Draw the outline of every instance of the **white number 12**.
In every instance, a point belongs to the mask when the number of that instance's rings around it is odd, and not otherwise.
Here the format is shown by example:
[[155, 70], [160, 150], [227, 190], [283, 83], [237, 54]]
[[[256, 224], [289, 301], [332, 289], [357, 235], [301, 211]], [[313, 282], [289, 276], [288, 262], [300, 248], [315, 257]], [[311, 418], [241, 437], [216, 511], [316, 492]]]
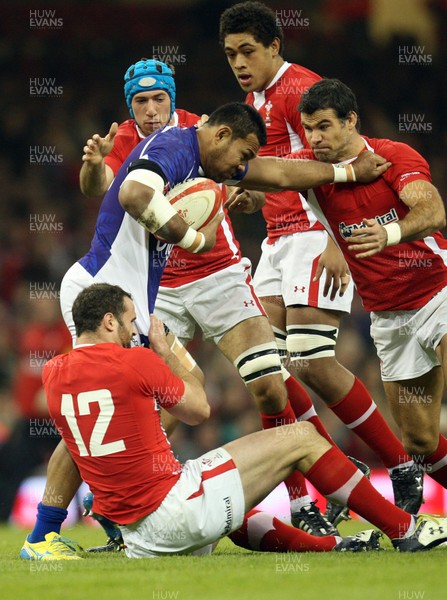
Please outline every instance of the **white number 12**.
[[110, 391], [106, 389], [83, 392], [78, 394], [78, 400], [79, 416], [90, 415], [90, 403], [98, 402], [100, 411], [97, 420], [93, 428], [89, 443], [89, 450], [88, 450], [80, 432], [74, 408], [73, 398], [71, 394], [62, 394], [61, 413], [66, 419], [79, 450], [80, 456], [104, 456], [124, 451], [126, 447], [123, 439], [103, 444], [104, 438], [114, 413], [115, 409], [112, 397]]

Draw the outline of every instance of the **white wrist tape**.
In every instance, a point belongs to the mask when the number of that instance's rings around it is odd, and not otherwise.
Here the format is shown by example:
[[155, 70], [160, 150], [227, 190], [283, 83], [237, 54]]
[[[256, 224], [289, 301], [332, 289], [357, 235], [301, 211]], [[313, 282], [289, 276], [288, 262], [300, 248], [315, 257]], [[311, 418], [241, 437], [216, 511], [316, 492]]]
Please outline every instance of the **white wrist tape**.
[[355, 182], [356, 180], [355, 172], [354, 167], [350, 164], [343, 164], [345, 165], [337, 164], [333, 164], [334, 173], [334, 177], [333, 182], [336, 183], [340, 183]]
[[386, 246], [397, 245], [401, 240], [401, 235], [402, 235], [400, 227], [397, 222], [392, 222], [394, 223], [389, 223], [383, 226], [386, 231], [387, 235], [387, 241]]
[[173, 208], [169, 202], [161, 192], [156, 190], [154, 192], [151, 200], [146, 208], [137, 220], [142, 225], [152, 233], [154, 233], [166, 224], [173, 216], [177, 215], [177, 211]]
[[190, 252], [195, 253], [199, 252], [203, 248], [205, 244], [206, 238], [202, 232], [197, 232], [190, 227], [186, 232], [185, 236], [176, 244], [180, 247]]

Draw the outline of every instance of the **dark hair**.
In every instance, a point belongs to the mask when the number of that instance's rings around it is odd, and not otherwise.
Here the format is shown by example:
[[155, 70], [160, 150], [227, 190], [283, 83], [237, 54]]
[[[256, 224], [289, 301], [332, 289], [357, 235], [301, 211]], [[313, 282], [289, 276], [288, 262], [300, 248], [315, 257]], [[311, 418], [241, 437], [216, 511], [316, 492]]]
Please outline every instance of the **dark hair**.
[[333, 109], [336, 113], [337, 117], [344, 120], [348, 118], [351, 112], [355, 112], [358, 117], [356, 128], [359, 132], [360, 128], [359, 110], [355, 95], [349, 87], [337, 79], [323, 79], [314, 84], [303, 94], [298, 107], [299, 111], [310, 115], [318, 110]]
[[247, 104], [239, 102], [234, 102], [223, 105], [212, 112], [206, 124], [211, 126], [222, 125], [228, 125], [232, 130], [232, 139], [246, 138], [252, 132], [258, 139], [260, 146], [264, 146], [267, 142], [266, 128], [263, 120], [258, 111], [251, 106]]
[[103, 283], [100, 283], [91, 285], [80, 292], [73, 304], [72, 310], [73, 318], [75, 324], [77, 337], [86, 332], [95, 332], [99, 326], [104, 315], [109, 312], [114, 314], [121, 325], [121, 316], [125, 310], [124, 301], [125, 297], [132, 299], [130, 294], [124, 291], [120, 286]]
[[241, 33], [248, 33], [253, 35], [254, 39], [265, 47], [269, 47], [276, 37], [280, 40], [279, 55], [283, 54], [284, 38], [283, 33], [275, 12], [272, 9], [260, 2], [246, 1], [232, 6], [224, 11], [220, 18], [220, 24], [219, 37], [220, 43], [223, 47], [226, 35]]

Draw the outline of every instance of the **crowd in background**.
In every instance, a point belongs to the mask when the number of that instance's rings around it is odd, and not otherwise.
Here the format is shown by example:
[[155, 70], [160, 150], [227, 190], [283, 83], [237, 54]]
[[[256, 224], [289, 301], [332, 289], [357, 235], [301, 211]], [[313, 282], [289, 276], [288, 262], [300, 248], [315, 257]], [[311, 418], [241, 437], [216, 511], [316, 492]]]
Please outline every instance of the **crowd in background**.
[[[43, 468], [58, 435], [50, 425], [40, 387], [40, 372], [45, 359], [71, 346], [59, 313], [58, 295], [61, 278], [69, 266], [88, 250], [99, 203], [84, 198], [79, 191], [78, 179], [83, 144], [95, 131], [104, 135], [112, 122], [128, 119], [121, 79], [128, 66], [142, 57], [165, 59], [176, 67], [177, 106], [199, 114], [208, 113], [224, 102], [244, 99], [218, 44], [219, 13], [233, 3], [218, 0], [211, 2], [177, 2], [175, 8], [156, 2], [77, 3], [71, 8], [44, 6], [54, 26], [36, 26], [39, 14], [31, 21], [31, 12], [45, 10], [23, 2], [2, 14], [0, 52], [2, 60], [2, 87], [0, 180], [2, 193], [0, 213], [0, 448], [20, 430], [29, 441], [22, 453], [25, 466], [19, 477], [38, 467]], [[324, 76], [338, 77], [352, 87], [358, 97], [363, 131], [371, 137], [388, 137], [409, 143], [430, 162], [435, 186], [447, 198], [447, 170], [444, 165], [447, 142], [444, 113], [447, 102], [446, 38], [442, 36], [447, 20], [447, 4], [443, 1], [413, 1], [423, 6], [432, 23], [431, 34], [422, 40], [418, 31], [404, 28], [381, 36], [374, 32], [372, 14], [376, 0], [309, 0], [300, 2], [301, 17], [296, 12], [296, 2], [270, 1], [283, 23], [286, 40], [284, 59], [301, 64]], [[206, 375], [208, 396], [212, 407], [211, 420], [197, 428], [180, 427], [173, 437], [174, 450], [181, 460], [196, 456], [231, 439], [260, 428], [260, 418], [236, 371], [216, 349], [197, 335], [190, 349]], [[356, 297], [352, 315], [344, 320], [338, 345], [338, 360], [362, 379], [394, 428], [394, 424], [385, 404], [375, 351], [369, 336], [369, 317]], [[256, 266], [265, 229], [261, 215], [242, 215], [232, 220], [244, 253]], [[375, 466], [377, 459], [315, 398], [316, 407], [340, 447]], [[0, 458], [0, 471], [5, 464], [17, 465], [13, 456]], [[423, 58], [404, 62], [398, 56], [412, 54]], [[40, 460], [26, 461], [31, 454]]]

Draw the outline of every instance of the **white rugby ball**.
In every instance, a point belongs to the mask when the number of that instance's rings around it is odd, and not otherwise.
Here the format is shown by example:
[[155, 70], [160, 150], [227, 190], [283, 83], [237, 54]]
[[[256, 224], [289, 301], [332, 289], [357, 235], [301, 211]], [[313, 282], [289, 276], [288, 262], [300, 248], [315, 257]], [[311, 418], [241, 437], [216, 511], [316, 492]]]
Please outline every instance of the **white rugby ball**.
[[189, 226], [196, 230], [209, 223], [219, 210], [222, 204], [222, 188], [215, 182], [206, 178], [199, 177], [188, 180], [173, 187], [166, 195], [166, 197], [170, 203], [177, 211], [180, 216], [187, 222]]

